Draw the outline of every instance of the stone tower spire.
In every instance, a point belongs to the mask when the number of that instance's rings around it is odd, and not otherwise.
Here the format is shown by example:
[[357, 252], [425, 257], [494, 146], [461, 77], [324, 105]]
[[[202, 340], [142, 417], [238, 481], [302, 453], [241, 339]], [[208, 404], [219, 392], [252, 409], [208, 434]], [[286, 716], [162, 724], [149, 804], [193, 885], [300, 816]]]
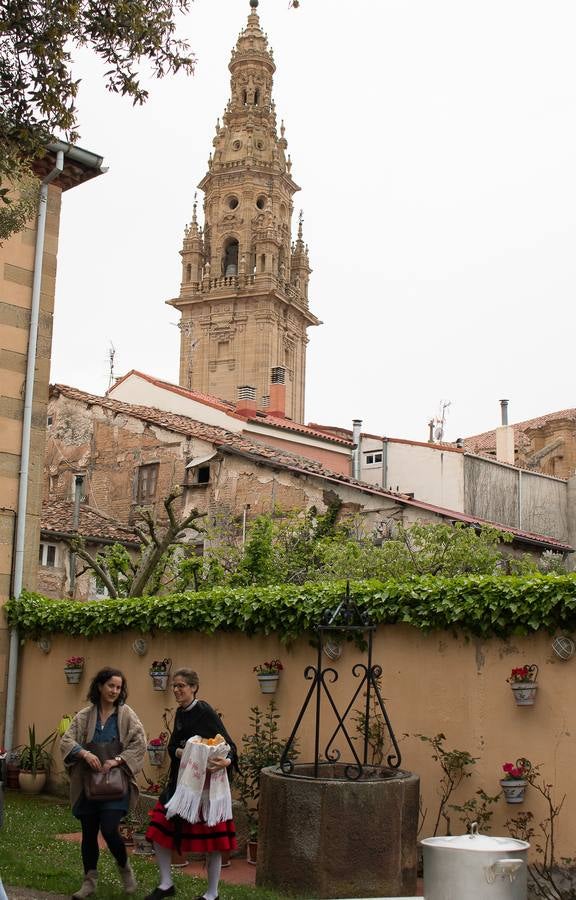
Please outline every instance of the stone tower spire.
[[264, 408], [270, 393], [272, 370], [284, 369], [286, 416], [298, 422], [304, 419], [306, 328], [320, 323], [308, 308], [309, 263], [300, 221], [296, 242], [292, 245], [291, 226], [294, 193], [300, 189], [292, 178], [283, 122], [278, 133], [272, 90], [275, 63], [256, 11], [259, 0], [250, 0], [250, 12], [245, 29], [240, 34], [230, 59], [230, 96], [222, 120], [218, 120], [207, 172], [198, 187], [204, 192], [204, 231], [198, 227], [195, 203], [192, 223], [187, 227], [181, 252], [183, 263], [180, 296], [168, 302], [181, 310], [180, 385], [236, 402], [240, 385], [255, 388], [257, 407]]

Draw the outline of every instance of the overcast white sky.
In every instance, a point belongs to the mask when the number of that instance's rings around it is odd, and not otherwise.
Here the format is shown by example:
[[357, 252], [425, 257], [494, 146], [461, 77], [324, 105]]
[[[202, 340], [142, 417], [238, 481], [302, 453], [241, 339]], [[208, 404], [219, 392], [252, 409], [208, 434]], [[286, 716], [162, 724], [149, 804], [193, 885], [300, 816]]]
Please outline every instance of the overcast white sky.
[[[310, 305], [325, 324], [309, 331], [306, 421], [349, 425], [352, 417], [362, 417], [366, 431], [424, 440], [441, 399], [451, 400], [444, 439], [452, 440], [499, 425], [499, 398], [509, 398], [511, 422], [576, 405], [573, 388], [576, 275], [576, 5], [573, 0], [301, 0], [300, 9], [288, 8], [288, 0], [261, 0], [258, 14], [276, 55], [275, 97], [279, 118], [284, 118], [295, 180], [303, 189], [294, 200], [304, 211], [312, 268]], [[51, 379], [103, 394], [108, 385], [108, 353], [111, 341], [116, 349], [115, 375], [137, 368], [168, 380], [178, 381], [178, 314], [163, 302], [179, 293], [181, 236], [191, 214], [195, 186], [205, 173], [215, 124], [229, 97], [228, 57], [249, 11], [248, 0], [197, 0], [181, 26], [198, 56], [196, 75], [150, 82], [150, 99], [143, 109], [103, 90], [101, 72], [87, 53], [78, 54], [81, 146], [104, 155], [109, 173], [64, 195]]]

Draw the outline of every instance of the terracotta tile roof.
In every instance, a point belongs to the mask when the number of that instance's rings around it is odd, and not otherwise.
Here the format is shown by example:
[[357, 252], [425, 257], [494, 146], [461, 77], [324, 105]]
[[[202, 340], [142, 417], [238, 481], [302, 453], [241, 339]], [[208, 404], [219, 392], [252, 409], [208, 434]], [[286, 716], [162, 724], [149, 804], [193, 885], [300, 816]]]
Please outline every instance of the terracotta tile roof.
[[[516, 450], [528, 449], [530, 445], [526, 432], [544, 427], [551, 422], [564, 420], [571, 421], [576, 421], [576, 407], [547, 414], [528, 420], [513, 424], [515, 443]], [[492, 430], [464, 439], [464, 449], [471, 452], [484, 453], [496, 448], [496, 431]]]
[[182, 396], [219, 410], [242, 421], [251, 422], [313, 437], [321, 440], [346, 446], [352, 446], [351, 440], [332, 434], [324, 432], [320, 429], [300, 423], [293, 422], [291, 419], [270, 415], [264, 411], [250, 416], [239, 414], [233, 402], [197, 391], [185, 388], [133, 369], [124, 376], [116, 381], [114, 387], [120, 384], [132, 375], [136, 376], [150, 383]]
[[230, 401], [200, 392], [184, 388], [180, 386], [149, 375], [138, 370], [132, 369], [127, 374], [116, 380], [115, 384], [107, 391], [107, 395], [131, 376], [134, 375], [150, 383], [170, 391], [220, 410], [229, 414], [236, 415], [236, 405]]
[[51, 499], [42, 503], [41, 530], [42, 534], [63, 535], [69, 535], [76, 532], [87, 540], [93, 539], [100, 542], [116, 542], [139, 545], [140, 541], [138, 536], [132, 529], [84, 504], [80, 505], [79, 525], [76, 530], [73, 525], [74, 502], [59, 499]]
[[258, 462], [265, 461], [274, 466], [303, 475], [322, 478], [328, 482], [346, 484], [363, 492], [388, 498], [399, 504], [434, 512], [442, 517], [469, 523], [489, 524], [502, 530], [512, 533], [520, 539], [558, 550], [571, 551], [571, 547], [551, 537], [523, 532], [508, 526], [467, 516], [462, 513], [425, 503], [403, 494], [387, 491], [376, 486], [330, 470], [319, 462], [260, 442], [240, 434], [231, 432], [219, 427], [206, 425], [188, 417], [171, 413], [151, 407], [145, 407], [86, 393], [75, 388], [58, 384], [50, 387], [50, 396], [62, 395], [89, 405], [105, 407], [118, 414], [130, 416], [187, 436], [195, 436], [212, 443], [224, 452], [236, 453]]

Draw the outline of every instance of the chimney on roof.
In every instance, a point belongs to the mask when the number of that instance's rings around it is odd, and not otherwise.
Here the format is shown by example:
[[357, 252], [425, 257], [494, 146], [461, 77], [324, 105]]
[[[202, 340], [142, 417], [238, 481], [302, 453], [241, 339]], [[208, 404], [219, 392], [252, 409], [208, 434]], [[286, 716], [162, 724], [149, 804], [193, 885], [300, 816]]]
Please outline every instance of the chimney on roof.
[[249, 417], [255, 416], [256, 412], [256, 391], [255, 387], [247, 385], [237, 387], [237, 395], [236, 412], [241, 415]]
[[515, 438], [513, 426], [508, 424], [508, 400], [500, 400], [501, 414], [501, 425], [496, 428], [496, 459], [501, 462], [514, 465], [515, 460]]
[[353, 425], [352, 438], [354, 446], [352, 450], [352, 477], [360, 481], [361, 473], [361, 434], [362, 420], [358, 419], [353, 419]]
[[286, 371], [284, 367], [278, 366], [272, 368], [271, 373], [270, 393], [269, 406], [267, 411], [269, 415], [285, 418], [286, 414], [286, 394], [285, 375]]

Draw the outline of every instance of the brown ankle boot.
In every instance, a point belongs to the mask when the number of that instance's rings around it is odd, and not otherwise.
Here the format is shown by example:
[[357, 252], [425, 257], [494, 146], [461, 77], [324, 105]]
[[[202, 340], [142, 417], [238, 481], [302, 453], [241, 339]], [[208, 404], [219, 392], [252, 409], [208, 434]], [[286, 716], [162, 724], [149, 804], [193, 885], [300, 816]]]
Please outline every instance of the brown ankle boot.
[[98, 874], [96, 870], [90, 870], [85, 873], [83, 882], [80, 888], [72, 896], [73, 900], [82, 900], [82, 898], [86, 898], [92, 895], [96, 892]]
[[121, 880], [126, 894], [133, 894], [136, 892], [138, 885], [132, 868], [129, 862], [127, 862], [124, 868], [118, 866], [118, 870], [120, 874]]

